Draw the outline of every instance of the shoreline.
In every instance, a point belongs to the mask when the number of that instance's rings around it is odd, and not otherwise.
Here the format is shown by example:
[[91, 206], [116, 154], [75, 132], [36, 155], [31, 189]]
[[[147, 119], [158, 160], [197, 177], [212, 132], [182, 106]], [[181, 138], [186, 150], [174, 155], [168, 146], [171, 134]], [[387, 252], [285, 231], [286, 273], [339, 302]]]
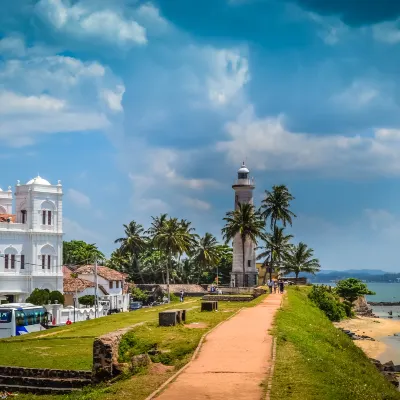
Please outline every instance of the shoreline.
[[339, 328], [347, 329], [358, 335], [365, 335], [375, 339], [375, 341], [365, 340], [354, 340], [355, 344], [359, 347], [366, 353], [368, 357], [376, 359], [384, 363], [392, 360], [396, 364], [400, 364], [400, 336], [398, 341], [395, 341], [396, 337], [394, 334], [400, 334], [400, 320], [381, 318], [376, 318], [357, 316], [354, 318], [345, 320], [333, 324]]

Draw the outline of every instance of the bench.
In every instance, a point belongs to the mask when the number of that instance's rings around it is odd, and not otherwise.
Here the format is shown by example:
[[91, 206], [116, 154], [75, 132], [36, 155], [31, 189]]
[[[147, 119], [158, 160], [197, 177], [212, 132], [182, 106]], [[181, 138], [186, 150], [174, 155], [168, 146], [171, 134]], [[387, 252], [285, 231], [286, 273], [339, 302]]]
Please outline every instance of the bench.
[[172, 310], [167, 310], [160, 312], [159, 313], [159, 325], [162, 326], [174, 326], [180, 323], [182, 323], [186, 322], [186, 311], [188, 310], [182, 309], [174, 309]]
[[217, 311], [218, 309], [218, 302], [216, 301], [203, 301], [201, 304], [201, 311]]

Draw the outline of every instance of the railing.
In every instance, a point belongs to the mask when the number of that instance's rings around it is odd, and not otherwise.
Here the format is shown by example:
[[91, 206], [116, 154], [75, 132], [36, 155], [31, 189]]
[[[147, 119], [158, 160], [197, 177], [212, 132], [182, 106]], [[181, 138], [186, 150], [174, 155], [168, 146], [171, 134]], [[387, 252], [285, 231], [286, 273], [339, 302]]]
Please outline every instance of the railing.
[[7, 222], [1, 222], [0, 225], [0, 230], [21, 231], [23, 231], [27, 229], [27, 224]]
[[40, 225], [40, 229], [42, 230], [53, 231], [54, 229], [54, 225]]
[[234, 185], [252, 186], [256, 184], [255, 183], [254, 178], [248, 179], [250, 178], [245, 178], [247, 179], [237, 179], [234, 181]]

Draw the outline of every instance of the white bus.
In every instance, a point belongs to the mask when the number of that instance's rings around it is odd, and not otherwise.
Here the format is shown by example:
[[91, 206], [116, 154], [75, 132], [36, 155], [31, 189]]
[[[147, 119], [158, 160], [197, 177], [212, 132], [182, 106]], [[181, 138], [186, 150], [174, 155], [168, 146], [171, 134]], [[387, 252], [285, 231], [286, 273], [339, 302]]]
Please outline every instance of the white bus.
[[12, 303], [8, 304], [4, 304], [0, 305], [0, 338], [7, 338], [7, 337], [23, 335], [28, 333], [40, 331], [46, 329], [48, 322], [48, 315], [47, 311], [44, 307], [38, 306], [28, 303]]

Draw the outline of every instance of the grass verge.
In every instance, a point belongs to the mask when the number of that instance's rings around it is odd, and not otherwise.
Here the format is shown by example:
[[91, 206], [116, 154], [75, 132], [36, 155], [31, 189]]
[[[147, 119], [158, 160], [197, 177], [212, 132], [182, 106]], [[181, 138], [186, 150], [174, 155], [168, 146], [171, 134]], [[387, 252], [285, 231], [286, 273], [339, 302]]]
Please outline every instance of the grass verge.
[[289, 399], [294, 400], [312, 399], [335, 400], [339, 399], [354, 400], [390, 400], [400, 399], [400, 394], [376, 369], [361, 350], [343, 333], [336, 329], [323, 313], [307, 299], [307, 288], [289, 288], [282, 308], [278, 311], [273, 332], [277, 340], [276, 363], [272, 383], [271, 400]]
[[143, 400], [174, 374], [178, 370], [189, 361], [203, 335], [218, 324], [231, 316], [241, 308], [252, 307], [260, 303], [267, 296], [261, 296], [250, 302], [219, 302], [219, 312], [200, 312], [199, 306], [195, 309], [188, 311], [186, 324], [190, 327], [180, 325], [173, 327], [159, 327], [157, 322], [153, 321], [135, 328], [124, 336], [133, 335], [134, 340], [128, 340], [128, 342], [134, 343], [134, 347], [122, 346], [124, 351], [120, 352], [120, 357], [123, 361], [127, 361], [131, 355], [143, 352], [147, 349], [156, 347], [160, 353], [151, 357], [153, 362], [172, 368], [163, 368], [142, 370], [139, 374], [119, 380], [111, 385], [107, 385], [89, 388], [82, 392], [68, 395], [40, 395], [22, 394], [17, 395], [19, 400], [124, 400]]

